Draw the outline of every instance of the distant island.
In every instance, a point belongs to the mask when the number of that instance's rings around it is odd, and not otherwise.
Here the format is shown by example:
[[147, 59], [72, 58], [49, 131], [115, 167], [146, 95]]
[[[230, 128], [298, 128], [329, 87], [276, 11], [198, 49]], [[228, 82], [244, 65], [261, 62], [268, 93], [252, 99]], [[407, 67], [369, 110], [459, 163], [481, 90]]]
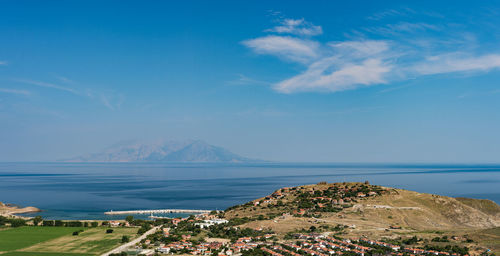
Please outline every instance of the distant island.
[[260, 160], [252, 159], [240, 156], [224, 148], [212, 145], [200, 140], [185, 140], [183, 141], [173, 140], [168, 141], [148, 142], [139, 142], [135, 141], [119, 143], [108, 148], [101, 152], [97, 153], [88, 154], [68, 159], [60, 160], [64, 162], [188, 162], [211, 163], [234, 163], [263, 162]]

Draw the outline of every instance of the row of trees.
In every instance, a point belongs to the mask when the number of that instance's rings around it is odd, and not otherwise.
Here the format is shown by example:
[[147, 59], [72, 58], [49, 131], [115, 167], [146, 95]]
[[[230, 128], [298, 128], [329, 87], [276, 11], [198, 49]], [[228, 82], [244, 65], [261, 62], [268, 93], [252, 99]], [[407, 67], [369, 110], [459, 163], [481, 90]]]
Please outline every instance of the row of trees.
[[0, 216], [0, 226], [5, 226], [6, 224], [10, 224], [10, 226], [14, 227], [18, 227], [26, 225], [26, 221], [24, 219], [14, 218], [9, 218], [2, 216]]
[[98, 222], [92, 222], [72, 221], [52, 220], [42, 220], [42, 225], [44, 226], [48, 226], [67, 227], [96, 227], [98, 226]]

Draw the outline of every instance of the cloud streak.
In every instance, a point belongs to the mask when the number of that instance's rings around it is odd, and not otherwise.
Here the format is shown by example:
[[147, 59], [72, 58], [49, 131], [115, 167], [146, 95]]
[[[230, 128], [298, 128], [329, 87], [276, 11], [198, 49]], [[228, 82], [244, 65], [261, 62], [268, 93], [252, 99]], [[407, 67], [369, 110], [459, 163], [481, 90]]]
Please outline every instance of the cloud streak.
[[[119, 109], [121, 105], [124, 101], [124, 97], [122, 94], [112, 93], [107, 93], [97, 92], [93, 90], [87, 89], [79, 89], [79, 90], [57, 84], [47, 82], [39, 81], [28, 79], [14, 79], [13, 81], [20, 83], [26, 84], [39, 87], [52, 89], [72, 94], [73, 95], [78, 96], [89, 99], [93, 101], [98, 102], [110, 110], [114, 110]], [[75, 84], [75, 82], [69, 79], [64, 77], [58, 76], [57, 79], [67, 84]], [[14, 91], [17, 91], [19, 93], [29, 91], [15, 90], [10, 93], [15, 93]]]
[[319, 43], [314, 41], [286, 36], [280, 36], [270, 35], [268, 36], [247, 40], [242, 42], [244, 45], [252, 49], [259, 54], [267, 54], [276, 56], [280, 58], [297, 62], [306, 63], [318, 57], [318, 53]]
[[476, 56], [471, 56], [470, 54], [460, 53], [452, 53], [429, 57], [424, 61], [415, 65], [414, 69], [419, 73], [425, 75], [459, 72], [465, 72], [482, 71], [484, 72], [500, 68], [500, 54], [491, 54]]
[[21, 90], [5, 88], [0, 88], [0, 93], [3, 93], [14, 94], [27, 96], [31, 94], [31, 92], [26, 90]]
[[26, 79], [15, 79], [14, 81], [27, 84], [36, 86], [41, 87], [49, 88], [67, 92], [71, 93], [75, 95], [80, 95], [80, 92], [76, 91], [76, 90], [71, 88], [58, 85], [51, 83], [44, 82]]
[[[241, 42], [257, 54], [275, 56], [281, 59], [301, 64], [305, 68], [299, 74], [271, 84], [272, 88], [281, 93], [289, 93], [313, 91], [322, 92], [336, 92], [415, 78], [420, 76], [464, 72], [486, 72], [500, 68], [500, 53], [492, 53], [475, 54], [473, 49], [478, 49], [476, 38], [472, 33], [465, 31], [447, 31], [443, 38], [435, 38], [434, 33], [442, 30], [444, 26], [420, 22], [399, 22], [363, 29], [377, 35], [377, 39], [372, 39], [365, 36], [349, 40], [330, 42], [323, 42], [309, 37], [323, 33], [319, 28], [315, 33], [299, 33], [297, 29], [305, 24], [310, 28], [312, 24], [304, 20], [283, 19], [280, 25], [264, 31], [270, 33], [286, 33], [290, 35], [267, 35]], [[414, 15], [414, 10], [399, 11], [393, 10], [378, 14], [370, 19], [378, 20], [391, 16]], [[456, 49], [470, 49], [470, 51], [462, 52]]]
[[391, 65], [384, 63], [379, 59], [365, 59], [362, 63], [356, 64], [349, 63], [332, 71], [328, 71], [331, 67], [336, 65], [337, 61], [335, 57], [323, 59], [313, 64], [303, 73], [278, 83], [274, 87], [278, 92], [289, 93], [303, 91], [317, 91], [334, 92], [354, 89], [360, 86], [369, 86], [375, 84], [385, 83], [385, 75], [392, 70]]
[[233, 80], [228, 82], [228, 84], [237, 85], [269, 85], [272, 84], [266, 81], [254, 79], [245, 75], [241, 74], [238, 74], [238, 79]]
[[322, 26], [317, 26], [311, 23], [306, 21], [302, 18], [303, 19], [284, 19], [278, 20], [279, 25], [274, 27], [270, 29], [264, 30], [267, 32], [272, 32], [280, 34], [289, 34], [303, 36], [314, 36], [319, 35], [323, 33]]

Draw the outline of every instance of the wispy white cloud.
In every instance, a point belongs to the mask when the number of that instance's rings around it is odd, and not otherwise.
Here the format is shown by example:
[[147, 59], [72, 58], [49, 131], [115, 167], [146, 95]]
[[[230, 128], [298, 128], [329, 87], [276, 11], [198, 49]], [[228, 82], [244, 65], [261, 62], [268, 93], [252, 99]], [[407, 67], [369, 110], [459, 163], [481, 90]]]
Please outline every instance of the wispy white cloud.
[[264, 30], [267, 32], [272, 32], [282, 34], [289, 34], [303, 36], [314, 36], [319, 35], [323, 33], [322, 27], [314, 25], [310, 22], [306, 21], [302, 18], [303, 19], [282, 19], [278, 20], [279, 25], [274, 27], [270, 29]]
[[74, 81], [66, 77], [62, 76], [55, 76], [58, 80], [64, 83], [69, 84], [74, 84]]
[[8, 65], [8, 62], [6, 61], [0, 61], [0, 66], [4, 66]]
[[330, 71], [329, 70], [337, 65], [337, 57], [331, 57], [319, 61], [310, 65], [308, 69], [303, 73], [278, 83], [273, 87], [277, 90], [284, 93], [288, 93], [302, 91], [319, 91], [334, 92], [353, 89], [359, 86], [367, 86], [386, 82], [384, 76], [392, 70], [392, 66], [378, 59], [367, 59], [358, 64], [349, 63]]
[[381, 40], [365, 40], [361, 41], [354, 41], [332, 42], [328, 44], [335, 49], [337, 54], [348, 56], [355, 58], [363, 58], [372, 56], [376, 56], [389, 50], [389, 42]]
[[238, 79], [233, 80], [228, 82], [229, 84], [240, 85], [270, 85], [271, 83], [266, 81], [254, 79], [242, 74], [238, 74]]
[[391, 17], [396, 17], [407, 16], [415, 13], [416, 12], [412, 9], [408, 8], [403, 8], [399, 9], [389, 9], [379, 12], [375, 13], [372, 15], [367, 17], [368, 20], [374, 20], [376, 21]]
[[443, 29], [441, 26], [436, 25], [427, 23], [419, 22], [412, 23], [410, 22], [400, 22], [393, 24], [387, 24], [383, 26], [372, 27], [368, 27], [362, 28], [363, 31], [380, 35], [387, 36], [402, 34], [421, 32], [430, 31], [439, 31]]
[[418, 63], [413, 67], [415, 71], [421, 74], [427, 75], [447, 73], [460, 72], [487, 71], [500, 68], [500, 54], [489, 54], [476, 56], [459, 52], [455, 53], [450, 53], [434, 56], [427, 57], [425, 60]]
[[[119, 93], [111, 92], [106, 93], [86, 88], [73, 89], [73, 88], [67, 86], [63, 86], [58, 84], [28, 79], [14, 79], [13, 81], [25, 84], [46, 88], [57, 90], [69, 93], [78, 96], [86, 98], [92, 101], [98, 102], [110, 110], [114, 110], [119, 109], [121, 105], [125, 99], [123, 95]], [[55, 77], [62, 82], [69, 84], [75, 84], [74, 81], [64, 77]]]
[[80, 91], [79, 93], [77, 90], [67, 87], [45, 82], [32, 80], [26, 79], [14, 79], [14, 81], [27, 84], [41, 87], [50, 88], [67, 92], [77, 95], [80, 95]]
[[105, 95], [100, 95], [100, 99], [104, 106], [106, 106], [108, 109], [113, 110], [114, 110], [114, 106], [113, 106]]
[[286, 36], [280, 36], [271, 35], [263, 37], [243, 41], [242, 43], [246, 46], [252, 49], [259, 54], [268, 54], [277, 56], [281, 58], [303, 63], [306, 63], [318, 57], [319, 43], [314, 41], [303, 39]]
[[[365, 30], [373, 32], [378, 39], [371, 39], [362, 33], [347, 40], [332, 42], [323, 42], [315, 40], [298, 33], [293, 36], [285, 36], [267, 35], [246, 41], [242, 43], [259, 54], [273, 55], [280, 58], [297, 62], [304, 66], [303, 72], [270, 85], [276, 90], [283, 93], [289, 93], [307, 91], [334, 92], [381, 84], [385, 84], [395, 81], [414, 79], [420, 76], [448, 73], [467, 72], [485, 72], [500, 68], [500, 52], [494, 52], [478, 54], [474, 52], [481, 47], [475, 35], [468, 31], [458, 30], [448, 31], [452, 26], [419, 22], [404, 22], [385, 24]], [[371, 19], [381, 19], [389, 16], [393, 16], [414, 14], [414, 10], [406, 9], [402, 12], [392, 10], [377, 15]], [[290, 20], [280, 30], [289, 32], [297, 24], [303, 24], [304, 20]], [[275, 27], [265, 31], [276, 33], [279, 29]], [[442, 35], [436, 37], [436, 31], [447, 31]], [[463, 27], [454, 25], [455, 29]]]
[[115, 110], [120, 108], [125, 99], [123, 95], [122, 94], [112, 95], [99, 94], [99, 99], [102, 104], [106, 107], [111, 110]]
[[11, 89], [7, 88], [0, 88], [0, 93], [5, 93], [21, 95], [27, 96], [31, 94], [31, 92], [26, 90]]

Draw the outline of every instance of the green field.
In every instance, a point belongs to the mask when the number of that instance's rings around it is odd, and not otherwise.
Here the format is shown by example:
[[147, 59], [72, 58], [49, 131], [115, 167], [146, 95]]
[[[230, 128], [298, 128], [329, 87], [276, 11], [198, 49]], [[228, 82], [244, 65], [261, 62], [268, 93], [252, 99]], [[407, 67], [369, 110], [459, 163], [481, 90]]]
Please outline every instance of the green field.
[[[59, 256], [76, 256], [99, 255], [112, 249], [120, 244], [122, 235], [126, 235], [132, 238], [136, 236], [138, 228], [113, 228], [114, 232], [110, 234], [106, 234], [107, 227], [89, 228], [61, 227], [22, 227], [0, 230], [0, 256], [25, 256], [29, 255], [38, 256], [46, 256], [50, 255]], [[73, 236], [72, 233], [78, 230], [85, 230], [77, 236]]]
[[76, 253], [78, 254], [72, 253], [64, 253], [44, 252], [21, 252], [15, 251], [13, 252], [9, 252], [4, 254], [0, 254], [0, 255], [5, 256], [94, 256], [94, 254], [86, 254]]
[[0, 251], [11, 251], [23, 248], [39, 243], [60, 237], [66, 235], [70, 235], [75, 231], [82, 229], [80, 228], [58, 227], [36, 227], [24, 226], [26, 227], [12, 228], [0, 230]]

